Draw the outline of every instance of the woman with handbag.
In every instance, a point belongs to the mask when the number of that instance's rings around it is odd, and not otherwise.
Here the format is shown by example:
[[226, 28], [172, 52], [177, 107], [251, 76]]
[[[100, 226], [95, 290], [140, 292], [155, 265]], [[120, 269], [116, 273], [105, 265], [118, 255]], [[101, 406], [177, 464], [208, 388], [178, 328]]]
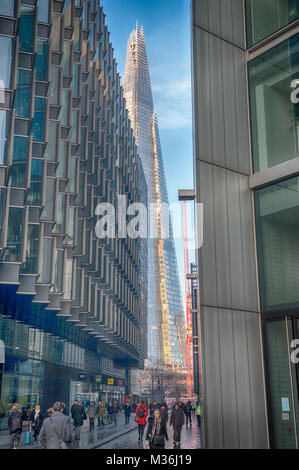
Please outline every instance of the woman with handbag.
[[38, 436], [40, 432], [42, 426], [43, 420], [44, 419], [40, 408], [40, 405], [37, 404], [34, 409], [31, 413], [29, 420], [31, 424], [32, 430], [33, 428], [33, 433], [34, 445], [37, 445], [38, 441]]
[[149, 420], [146, 437], [146, 442], [147, 446], [149, 445], [150, 449], [165, 449], [165, 439], [168, 440], [168, 435], [165, 420], [162, 419], [161, 414], [158, 408], [154, 410], [153, 418], [152, 416]]

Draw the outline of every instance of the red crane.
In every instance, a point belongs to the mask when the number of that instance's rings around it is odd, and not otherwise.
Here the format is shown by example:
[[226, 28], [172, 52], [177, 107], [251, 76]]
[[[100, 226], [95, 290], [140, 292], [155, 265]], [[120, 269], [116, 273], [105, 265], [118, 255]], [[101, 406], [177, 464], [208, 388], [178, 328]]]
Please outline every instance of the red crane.
[[186, 326], [187, 324], [186, 333], [186, 363], [187, 385], [187, 394], [189, 398], [193, 396], [193, 346], [192, 321], [192, 302], [190, 289], [190, 285], [189, 281], [187, 277], [189, 273], [189, 254], [188, 239], [187, 216], [187, 211], [186, 202], [184, 199], [182, 202], [183, 234], [184, 254], [185, 287], [186, 305]]

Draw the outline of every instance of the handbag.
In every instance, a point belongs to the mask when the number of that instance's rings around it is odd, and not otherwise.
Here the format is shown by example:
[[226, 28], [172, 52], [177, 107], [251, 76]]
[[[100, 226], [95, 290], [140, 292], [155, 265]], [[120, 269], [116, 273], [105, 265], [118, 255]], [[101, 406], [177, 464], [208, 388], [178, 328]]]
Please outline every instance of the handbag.
[[164, 436], [160, 435], [155, 435], [153, 439], [154, 446], [155, 445], [163, 447], [165, 445], [165, 441]]
[[57, 437], [59, 440], [60, 444], [60, 448], [63, 449], [68, 449], [68, 448], [67, 444], [63, 441], [62, 437], [60, 437], [54, 423], [52, 419], [52, 416], [50, 416], [50, 418], [51, 424]]

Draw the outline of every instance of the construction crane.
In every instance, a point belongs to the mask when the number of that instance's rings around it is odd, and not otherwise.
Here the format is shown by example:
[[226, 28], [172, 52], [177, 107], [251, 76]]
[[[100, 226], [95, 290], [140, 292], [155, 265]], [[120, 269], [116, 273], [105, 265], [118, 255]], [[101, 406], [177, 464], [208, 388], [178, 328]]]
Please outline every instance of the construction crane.
[[193, 346], [192, 321], [192, 301], [190, 289], [190, 285], [188, 277], [189, 271], [189, 256], [188, 237], [187, 214], [186, 200], [183, 200], [182, 203], [183, 234], [184, 254], [184, 263], [185, 285], [186, 307], [186, 364], [187, 386], [187, 394], [189, 398], [193, 396]]

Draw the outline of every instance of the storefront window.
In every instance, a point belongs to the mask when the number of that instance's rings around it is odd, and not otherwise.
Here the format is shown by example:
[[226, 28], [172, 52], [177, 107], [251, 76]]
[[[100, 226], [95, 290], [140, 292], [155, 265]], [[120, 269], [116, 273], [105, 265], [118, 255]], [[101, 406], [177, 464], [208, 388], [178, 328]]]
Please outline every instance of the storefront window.
[[26, 199], [26, 204], [31, 205], [41, 205], [41, 201], [42, 179], [42, 172], [43, 164], [42, 160], [32, 159], [31, 166], [31, 176], [30, 187]]
[[15, 93], [14, 103], [15, 115], [18, 117], [29, 118], [31, 109], [31, 95], [32, 75], [31, 71], [20, 69], [18, 69], [17, 86]]
[[0, 5], [0, 15], [3, 15], [13, 17], [14, 15], [14, 0], [1, 0]]
[[39, 225], [28, 224], [26, 254], [26, 261], [23, 269], [23, 273], [37, 273], [38, 248], [39, 244], [39, 238], [40, 230]]
[[4, 251], [4, 261], [17, 262], [21, 261], [22, 245], [23, 224], [24, 214], [24, 209], [11, 207], [9, 210], [8, 226], [7, 239], [6, 247]]
[[9, 113], [8, 111], [0, 110], [0, 164], [5, 164], [7, 159], [7, 142], [9, 133], [10, 123], [9, 117]]
[[298, 308], [299, 304], [299, 176], [256, 191], [255, 198], [258, 255], [259, 275], [261, 307], [263, 312], [279, 310], [287, 311], [287, 309]]
[[46, 81], [47, 79], [47, 73], [48, 51], [48, 41], [43, 39], [38, 38], [37, 43], [37, 50], [35, 60], [35, 65], [34, 65], [36, 72], [36, 78], [37, 80]]
[[34, 25], [35, 19], [35, 9], [27, 6], [21, 6], [20, 12], [19, 27], [18, 33], [19, 37], [19, 47], [20, 51], [27, 52], [33, 52]]
[[255, 172], [263, 170], [299, 156], [299, 108], [292, 98], [294, 80], [299, 79], [298, 65], [299, 61], [299, 33], [249, 63], [250, 110], [251, 115], [253, 161]]
[[257, 43], [278, 30], [284, 27], [299, 17], [299, 4], [298, 0], [246, 0], [247, 32], [247, 41], [249, 47]]
[[7, 89], [10, 89], [11, 85], [11, 80], [12, 58], [12, 52], [13, 42], [12, 38], [7, 37], [3, 36], [0, 36], [0, 42], [1, 54], [2, 62], [5, 63], [5, 67], [0, 67], [0, 78], [1, 88], [3, 87]]

